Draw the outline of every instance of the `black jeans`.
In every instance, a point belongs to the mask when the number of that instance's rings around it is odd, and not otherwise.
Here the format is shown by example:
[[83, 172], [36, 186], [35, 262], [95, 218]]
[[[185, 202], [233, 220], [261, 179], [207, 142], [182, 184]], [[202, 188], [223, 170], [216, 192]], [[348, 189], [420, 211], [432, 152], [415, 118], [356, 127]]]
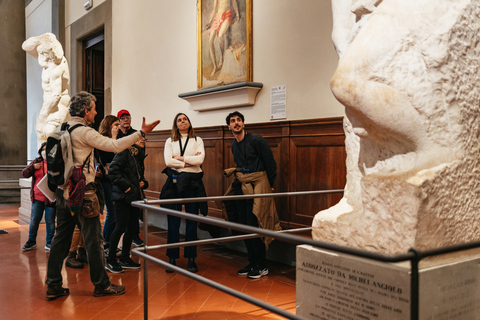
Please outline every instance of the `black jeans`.
[[102, 230], [99, 216], [92, 218], [86, 218], [80, 213], [73, 215], [68, 207], [68, 203], [63, 197], [63, 190], [57, 189], [56, 193], [57, 213], [57, 228], [51, 244], [51, 248], [48, 263], [46, 284], [50, 285], [59, 286], [63, 283], [61, 274], [63, 263], [69, 252], [75, 225], [79, 226], [85, 243], [85, 247], [87, 254], [90, 272], [90, 277], [93, 284], [97, 287], [104, 288], [108, 287], [111, 283], [105, 269], [105, 260], [104, 255]]
[[[249, 265], [252, 267], [257, 267], [261, 269], [266, 268], [266, 247], [264, 243], [261, 238], [255, 238], [251, 239], [245, 239], [244, 241], [248, 254]], [[252, 213], [253, 205], [253, 200], [240, 200], [236, 201], [237, 211], [237, 215], [238, 223], [240, 223], [248, 226], [257, 227], [259, 226], [257, 217]]]
[[116, 249], [122, 234], [124, 234], [122, 246], [122, 252], [120, 260], [127, 260], [130, 256], [130, 252], [133, 236], [138, 233], [139, 215], [139, 208], [133, 206], [129, 203], [122, 200], [114, 201], [116, 220], [115, 228], [112, 233], [110, 238], [108, 262], [116, 262]]

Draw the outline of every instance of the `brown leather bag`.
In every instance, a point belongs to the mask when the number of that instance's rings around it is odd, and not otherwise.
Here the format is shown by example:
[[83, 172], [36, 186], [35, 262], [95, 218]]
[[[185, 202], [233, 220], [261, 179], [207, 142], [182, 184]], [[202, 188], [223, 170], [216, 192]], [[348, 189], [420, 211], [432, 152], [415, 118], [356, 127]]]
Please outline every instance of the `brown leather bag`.
[[92, 218], [97, 217], [100, 213], [100, 207], [97, 195], [96, 194], [95, 190], [86, 190], [85, 192], [84, 199], [81, 212], [82, 212], [82, 215], [86, 218]]

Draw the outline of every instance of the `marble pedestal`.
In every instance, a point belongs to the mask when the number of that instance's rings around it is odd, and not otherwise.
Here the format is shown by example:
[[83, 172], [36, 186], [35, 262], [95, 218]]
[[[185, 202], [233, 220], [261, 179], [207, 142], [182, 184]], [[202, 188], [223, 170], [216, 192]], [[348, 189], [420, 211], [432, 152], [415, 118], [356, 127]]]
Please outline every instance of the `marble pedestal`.
[[[393, 263], [384, 263], [328, 251], [306, 245], [297, 246], [296, 276], [297, 288], [297, 305], [296, 314], [308, 319], [343, 320], [356, 320], [377, 319], [402, 320], [411, 319], [411, 291], [410, 262]], [[447, 320], [480, 320], [480, 250], [469, 250], [469, 251], [423, 259], [419, 266], [419, 320], [443, 319]]]
[[[30, 197], [31, 182], [31, 178], [27, 179], [26, 178], [22, 178], [20, 179], [19, 180], [19, 184], [21, 188], [21, 201], [19, 209], [19, 220], [26, 223], [30, 223], [31, 213], [31, 205], [32, 203]], [[41, 223], [45, 223], [43, 217]]]

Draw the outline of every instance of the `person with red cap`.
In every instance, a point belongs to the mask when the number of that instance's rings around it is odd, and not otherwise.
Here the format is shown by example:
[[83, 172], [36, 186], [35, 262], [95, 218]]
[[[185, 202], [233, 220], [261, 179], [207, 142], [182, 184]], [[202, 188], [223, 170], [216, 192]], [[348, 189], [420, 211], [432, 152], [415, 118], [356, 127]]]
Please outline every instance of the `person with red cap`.
[[[120, 126], [120, 130], [119, 130], [117, 135], [117, 139], [119, 139], [125, 136], [131, 135], [133, 133], [137, 131], [137, 130], [131, 127], [131, 115], [129, 111], [125, 109], [121, 109], [117, 114], [118, 119], [119, 117]], [[144, 241], [140, 238], [139, 231], [140, 233], [139, 224], [137, 227], [137, 231], [134, 236], [132, 241], [134, 245], [138, 247], [142, 247], [144, 245]]]
[[129, 111], [125, 109], [121, 109], [117, 114], [118, 119], [119, 117], [120, 123], [120, 129], [118, 133], [117, 138], [118, 139], [124, 136], [127, 136], [137, 131], [137, 130], [132, 128], [131, 125], [131, 115]]

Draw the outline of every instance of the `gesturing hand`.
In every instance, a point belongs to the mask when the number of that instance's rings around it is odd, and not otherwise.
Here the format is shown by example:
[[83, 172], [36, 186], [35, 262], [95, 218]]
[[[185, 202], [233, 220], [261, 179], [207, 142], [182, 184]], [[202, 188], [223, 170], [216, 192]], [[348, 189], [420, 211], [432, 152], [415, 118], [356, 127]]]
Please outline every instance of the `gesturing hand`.
[[157, 120], [150, 123], [146, 123], [145, 121], [145, 117], [143, 117], [142, 126], [141, 130], [146, 134], [148, 134], [153, 131], [153, 130], [160, 122], [160, 120]]

